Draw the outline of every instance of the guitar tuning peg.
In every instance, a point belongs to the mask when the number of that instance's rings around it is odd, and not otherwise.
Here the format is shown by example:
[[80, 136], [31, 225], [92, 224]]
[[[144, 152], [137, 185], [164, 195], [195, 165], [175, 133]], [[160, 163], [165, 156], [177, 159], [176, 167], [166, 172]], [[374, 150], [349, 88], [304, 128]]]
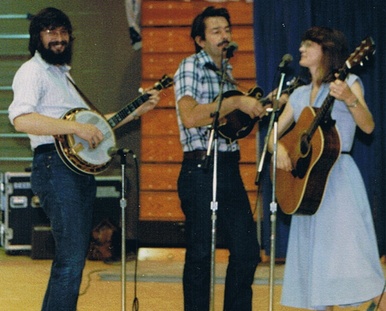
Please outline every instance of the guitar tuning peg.
[[140, 94], [144, 94], [144, 90], [141, 86], [138, 90], [138, 91]]

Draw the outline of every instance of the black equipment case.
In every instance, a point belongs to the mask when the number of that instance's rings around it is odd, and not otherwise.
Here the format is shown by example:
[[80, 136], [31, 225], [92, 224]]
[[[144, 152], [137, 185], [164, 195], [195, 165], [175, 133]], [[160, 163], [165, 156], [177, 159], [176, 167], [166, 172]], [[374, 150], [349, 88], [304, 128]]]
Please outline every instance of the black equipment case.
[[0, 175], [1, 181], [1, 206], [2, 220], [0, 229], [1, 237], [1, 244], [7, 253], [31, 250], [32, 236], [32, 231], [35, 226], [40, 226], [49, 227], [49, 221], [44, 212], [40, 207], [38, 198], [34, 196], [31, 188], [30, 177], [30, 173], [24, 172], [7, 172]]
[[[30, 252], [32, 258], [41, 259], [52, 258], [54, 251], [53, 239], [51, 233], [49, 220], [40, 206], [38, 197], [32, 193], [30, 179], [31, 173], [27, 172], [5, 172], [0, 174], [0, 188], [1, 192], [0, 211], [0, 242], [7, 254], [16, 254], [22, 252]], [[96, 176], [97, 186], [97, 195], [94, 208], [93, 225], [97, 224], [103, 219], [108, 218], [118, 224], [120, 219], [120, 204], [119, 206], [121, 184], [120, 177], [116, 176]]]

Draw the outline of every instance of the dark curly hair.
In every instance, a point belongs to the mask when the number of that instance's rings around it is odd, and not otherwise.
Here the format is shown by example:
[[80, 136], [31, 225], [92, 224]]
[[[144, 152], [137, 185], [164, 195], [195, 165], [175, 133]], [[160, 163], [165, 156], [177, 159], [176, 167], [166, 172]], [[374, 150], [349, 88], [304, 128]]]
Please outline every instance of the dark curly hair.
[[32, 17], [29, 29], [30, 36], [28, 49], [32, 57], [38, 49], [41, 44], [40, 32], [45, 29], [49, 29], [51, 30], [60, 27], [64, 27], [68, 31], [70, 38], [71, 43], [74, 39], [72, 33], [73, 29], [70, 20], [67, 15], [60, 10], [52, 7], [49, 7], [42, 10], [37, 14]]
[[209, 17], [224, 17], [227, 21], [230, 27], [231, 27], [230, 15], [229, 14], [226, 8], [216, 8], [212, 6], [208, 6], [204, 11], [198, 15], [197, 15], [193, 21], [191, 31], [191, 38], [193, 38], [195, 45], [196, 53], [200, 51], [202, 48], [195, 42], [195, 38], [198, 36], [202, 38], [201, 39], [205, 40], [205, 19]]
[[338, 70], [342, 68], [345, 62], [349, 55], [348, 45], [347, 40], [345, 36], [341, 31], [325, 27], [314, 26], [307, 30], [302, 37], [302, 41], [309, 40], [321, 45], [323, 53], [323, 60], [322, 68], [323, 72], [321, 78], [322, 82], [330, 82], [335, 79], [334, 75]]

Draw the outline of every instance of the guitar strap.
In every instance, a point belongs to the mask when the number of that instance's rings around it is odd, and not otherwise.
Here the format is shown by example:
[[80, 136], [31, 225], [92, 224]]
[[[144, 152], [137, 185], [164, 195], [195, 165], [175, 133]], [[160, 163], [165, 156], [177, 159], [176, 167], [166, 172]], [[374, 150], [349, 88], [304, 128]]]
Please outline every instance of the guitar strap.
[[67, 75], [66, 76], [68, 80], [74, 87], [81, 97], [89, 107], [90, 109], [95, 111], [101, 115], [103, 116], [103, 115], [93, 104], [87, 97], [80, 89], [71, 78]]

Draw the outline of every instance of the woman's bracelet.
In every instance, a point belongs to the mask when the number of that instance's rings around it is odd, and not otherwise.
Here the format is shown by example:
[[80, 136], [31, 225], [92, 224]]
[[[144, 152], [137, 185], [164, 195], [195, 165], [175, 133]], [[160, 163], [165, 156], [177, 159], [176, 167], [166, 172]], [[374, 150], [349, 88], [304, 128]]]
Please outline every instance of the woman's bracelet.
[[352, 108], [356, 108], [358, 104], [358, 99], [354, 99], [356, 100], [354, 102], [350, 104], [346, 104], [347, 107]]

